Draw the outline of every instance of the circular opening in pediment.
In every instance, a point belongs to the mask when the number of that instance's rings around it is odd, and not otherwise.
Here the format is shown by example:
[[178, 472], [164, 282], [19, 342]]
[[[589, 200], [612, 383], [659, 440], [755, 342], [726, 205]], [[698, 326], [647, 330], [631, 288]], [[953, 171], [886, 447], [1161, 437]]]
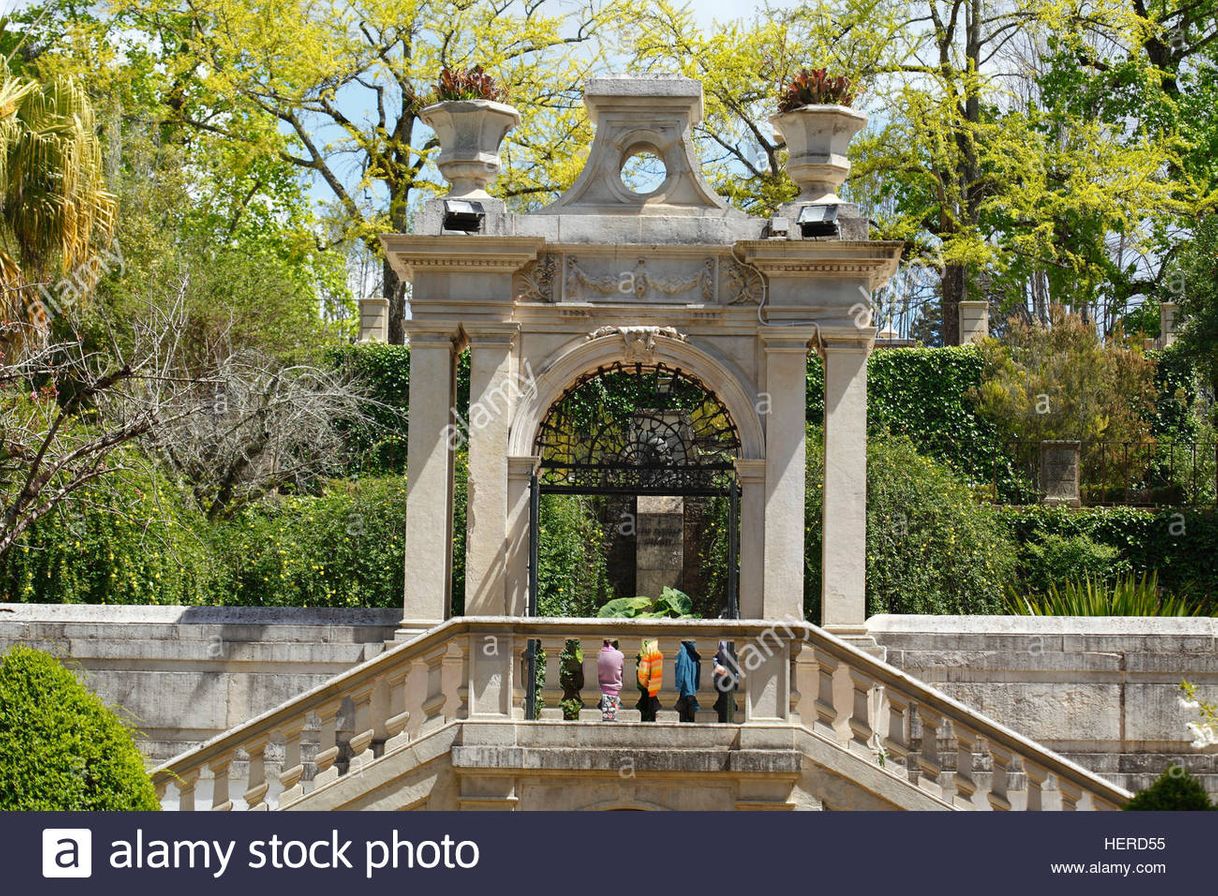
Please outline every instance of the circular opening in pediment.
[[650, 147], [640, 146], [627, 151], [621, 167], [620, 175], [623, 185], [632, 192], [642, 196], [656, 192], [666, 180], [668, 175], [667, 169], [659, 153]]

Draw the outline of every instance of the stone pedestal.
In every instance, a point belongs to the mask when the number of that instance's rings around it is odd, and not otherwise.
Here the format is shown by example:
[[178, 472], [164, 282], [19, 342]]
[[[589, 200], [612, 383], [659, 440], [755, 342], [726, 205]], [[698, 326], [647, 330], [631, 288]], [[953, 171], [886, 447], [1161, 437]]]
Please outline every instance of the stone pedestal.
[[1040, 488], [1043, 494], [1042, 503], [1053, 505], [1067, 505], [1076, 507], [1080, 505], [1080, 442], [1074, 441], [1045, 440], [1041, 442], [1039, 448], [1039, 470]]
[[987, 301], [961, 301], [958, 307], [958, 314], [960, 338], [960, 344], [976, 343], [988, 337], [989, 333], [989, 306]]
[[684, 500], [679, 497], [639, 496], [637, 500], [636, 519], [636, 590], [638, 595], [655, 597], [660, 595], [664, 587], [680, 588], [684, 561]]
[[359, 342], [388, 342], [388, 336], [389, 300], [382, 297], [370, 297], [359, 300], [360, 324]]

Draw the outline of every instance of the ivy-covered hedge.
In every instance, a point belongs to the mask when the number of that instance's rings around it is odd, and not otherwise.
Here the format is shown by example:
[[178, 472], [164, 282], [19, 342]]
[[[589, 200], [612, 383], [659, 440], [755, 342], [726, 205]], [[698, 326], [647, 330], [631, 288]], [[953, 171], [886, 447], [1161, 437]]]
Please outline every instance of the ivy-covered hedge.
[[[996, 427], [976, 413], [970, 393], [980, 386], [984, 360], [975, 345], [942, 348], [906, 348], [884, 349], [873, 352], [868, 361], [868, 428], [873, 437], [887, 433], [908, 437], [921, 453], [946, 464], [971, 482], [993, 482], [996, 470], [1002, 478], [1009, 465]], [[814, 425], [823, 425], [823, 363], [814, 355], [809, 360], [807, 380], [807, 420]]]
[[[1067, 537], [1084, 536], [1094, 542], [1117, 549], [1119, 565], [1137, 575], [1157, 571], [1159, 584], [1165, 591], [1202, 598], [1218, 598], [1218, 513], [1206, 508], [1150, 509], [1127, 507], [1102, 507], [1075, 509], [1064, 507], [1029, 506], [1025, 507], [1002, 507], [994, 509], [1013, 540], [1021, 545], [1037, 544], [1046, 534]], [[1070, 577], [1066, 569], [1057, 576], [1058, 580]]]
[[0, 811], [149, 811], [161, 808], [130, 731], [121, 720], [54, 658], [38, 650], [16, 645], [0, 658]]

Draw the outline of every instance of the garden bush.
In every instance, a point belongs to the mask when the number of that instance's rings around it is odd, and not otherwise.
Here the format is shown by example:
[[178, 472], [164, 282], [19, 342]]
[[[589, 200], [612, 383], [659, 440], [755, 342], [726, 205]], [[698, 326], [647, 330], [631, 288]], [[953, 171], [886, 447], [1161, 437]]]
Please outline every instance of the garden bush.
[[143, 811], [161, 808], [129, 728], [69, 671], [48, 654], [18, 645], [0, 657], [0, 811]]
[[1175, 766], [1162, 773], [1150, 786], [1136, 794], [1123, 808], [1127, 811], [1204, 811], [1218, 808], [1211, 801], [1202, 783], [1181, 766]]
[[[1065, 537], [1083, 536], [1098, 544], [1116, 549], [1119, 563], [1124, 569], [1138, 575], [1157, 572], [1160, 587], [1169, 593], [1202, 601], [1218, 598], [1218, 513], [1208, 508], [1164, 508], [1156, 510], [1130, 507], [1079, 508], [1039, 506], [1002, 507], [996, 509], [1012, 540], [1020, 544], [1034, 544], [1049, 535]], [[1059, 579], [1070, 578], [1064, 566], [1052, 574]]]
[[0, 600], [15, 602], [190, 605], [220, 602], [227, 586], [226, 571], [210, 545], [206, 520], [193, 508], [174, 484], [139, 463], [87, 487], [37, 522], [0, 562]]
[[[980, 386], [985, 361], [975, 345], [940, 348], [897, 348], [874, 351], [868, 361], [868, 429], [873, 437], [889, 433], [908, 437], [921, 452], [951, 467], [972, 482], [1004, 482], [1012, 476], [996, 426], [977, 413], [971, 393]], [[823, 364], [814, 355], [809, 360], [807, 380], [807, 420], [815, 426], [823, 425]]]
[[1018, 579], [1023, 589], [1038, 593], [1069, 581], [1080, 581], [1088, 579], [1109, 583], [1128, 572], [1130, 564], [1121, 557], [1118, 549], [1110, 545], [1097, 543], [1086, 534], [1076, 533], [1067, 535], [1037, 531], [1033, 541], [1021, 544], [1018, 566]]
[[[882, 613], [976, 614], [1002, 612], [1005, 586], [1012, 575], [1014, 548], [992, 507], [979, 501], [948, 467], [920, 454], [908, 438], [888, 436], [871, 439], [868, 450], [867, 615]], [[821, 433], [810, 427], [808, 442], [805, 604], [808, 619], [819, 620], [820, 610], [823, 467]]]

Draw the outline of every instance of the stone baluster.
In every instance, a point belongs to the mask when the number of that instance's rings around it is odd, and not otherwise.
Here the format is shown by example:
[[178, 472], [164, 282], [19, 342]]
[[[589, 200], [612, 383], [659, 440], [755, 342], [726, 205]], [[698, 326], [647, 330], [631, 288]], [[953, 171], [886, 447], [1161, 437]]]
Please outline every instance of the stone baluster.
[[335, 699], [323, 705], [316, 710], [320, 723], [318, 752], [314, 758], [315, 774], [313, 780], [315, 790], [339, 778], [339, 770], [336, 764], [340, 754], [338, 739], [338, 716], [343, 702], [339, 699]]
[[247, 785], [243, 797], [249, 810], [266, 810], [265, 796], [268, 790], [268, 783], [265, 766], [265, 752], [269, 742], [269, 736], [264, 735], [248, 743], [245, 747], [248, 756]]
[[1026, 794], [1025, 811], [1045, 811], [1044, 793], [1049, 773], [1047, 769], [1037, 765], [1025, 758], [1023, 762], [1026, 778]]
[[232, 754], [228, 754], [208, 764], [213, 776], [212, 793], [212, 811], [232, 811], [233, 805], [230, 796], [230, 769], [233, 758]]
[[350, 774], [359, 772], [374, 760], [373, 742], [376, 732], [373, 717], [373, 693], [377, 682], [366, 682], [350, 694], [354, 709], [354, 729], [349, 741], [350, 758], [347, 773]]
[[407, 700], [406, 695], [407, 683], [411, 669], [410, 665], [402, 663], [387, 673], [385, 678], [386, 696], [386, 717], [384, 722], [385, 740], [382, 756], [408, 743], [409, 735], [406, 731], [411, 714], [406, 705]]
[[404, 691], [404, 711], [407, 717], [404, 733], [408, 741], [416, 739], [421, 732], [426, 716], [426, 706], [428, 701], [430, 682], [430, 665], [425, 658], [419, 657], [410, 663]]
[[992, 809], [996, 811], [1010, 811], [1011, 807], [1008, 791], [1009, 787], [1010, 771], [1013, 755], [1009, 749], [992, 741], [987, 740], [987, 748], [991, 758], [991, 781], [987, 799]]
[[306, 719], [302, 716], [282, 726], [278, 731], [283, 743], [284, 754], [279, 775], [279, 780], [282, 790], [279, 799], [279, 808], [283, 809], [301, 799], [304, 794], [303, 780], [304, 767], [302, 759], [302, 747], [303, 733]]
[[[560, 636], [547, 636], [540, 639], [541, 647], [545, 654], [546, 667], [541, 689], [544, 702], [541, 711], [547, 718], [562, 719], [561, 704], [563, 697], [561, 678], [562, 654], [565, 647], [565, 639]], [[528, 688], [528, 683], [524, 681], [524, 687]]]
[[1058, 774], [1057, 779], [1057, 786], [1060, 796], [1060, 811], [1077, 811], [1082, 795], [1082, 787]]
[[[465, 684], [465, 656], [460, 639], [453, 639], [447, 645], [441, 663], [441, 692], [444, 698], [440, 710], [442, 721], [446, 722], [463, 717], [462, 708], [465, 702], [465, 695], [467, 691]], [[511, 650], [511, 641], [509, 636], [508, 649]]]
[[831, 740], [842, 741], [841, 730], [839, 723], [840, 707], [835, 695], [838, 671], [841, 666], [835, 657], [823, 650], [815, 649], [814, 654], [816, 665], [816, 676], [815, 721], [814, 730]]
[[869, 757], [875, 756], [872, 741], [874, 730], [871, 717], [872, 705], [872, 695], [875, 684], [874, 679], [863, 670], [850, 666], [849, 670], [850, 692], [851, 696], [850, 703], [849, 727], [851, 735], [851, 748]]
[[196, 811], [196, 788], [200, 770], [196, 768], [181, 773], [176, 777], [175, 782], [178, 792], [179, 811]]
[[818, 687], [818, 666], [812, 646], [794, 641], [791, 646], [791, 655], [790, 678], [791, 682], [790, 699], [791, 718], [793, 723], [813, 727], [817, 720], [816, 699]]
[[953, 777], [956, 805], [971, 806], [977, 789], [975, 774], [974, 758], [977, 736], [971, 731], [956, 721], [953, 725], [957, 746], [956, 768]]
[[924, 705], [918, 705], [918, 716], [921, 726], [921, 738], [918, 761], [918, 766], [922, 776], [920, 783], [923, 788], [941, 795], [943, 791], [941, 783], [942, 765], [939, 750], [939, 733], [943, 720], [939, 713]]
[[891, 687], [885, 687], [883, 700], [886, 706], [887, 728], [883, 743], [886, 752], [893, 762], [906, 767], [911, 750], [909, 729], [911, 725], [910, 713], [911, 705], [909, 698], [899, 691]]

